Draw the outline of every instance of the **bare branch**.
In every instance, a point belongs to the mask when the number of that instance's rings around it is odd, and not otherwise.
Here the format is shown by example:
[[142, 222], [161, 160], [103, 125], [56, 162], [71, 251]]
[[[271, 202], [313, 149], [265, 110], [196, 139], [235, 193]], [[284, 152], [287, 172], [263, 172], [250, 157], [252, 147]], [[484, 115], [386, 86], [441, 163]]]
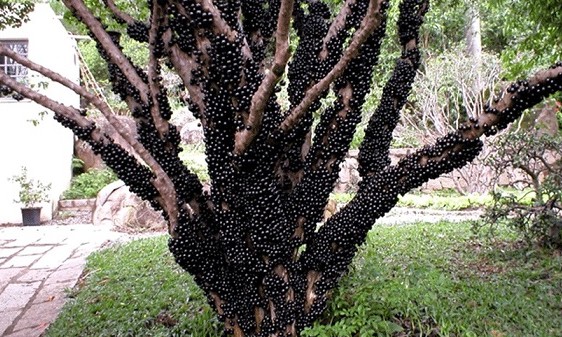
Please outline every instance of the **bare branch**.
[[547, 95], [554, 91], [559, 87], [562, 80], [562, 64], [559, 63], [549, 69], [540, 71], [526, 81], [518, 81], [509, 85], [493, 103], [486, 106], [483, 113], [476, 118], [471, 118], [468, 122], [461, 125], [459, 129], [465, 138], [470, 139], [476, 139], [483, 135], [493, 135], [520, 116], [517, 113], [522, 106], [533, 106], [542, 100]]
[[[12, 90], [33, 101], [53, 111], [57, 112], [62, 116], [76, 123], [79, 127], [84, 128], [91, 127], [94, 123], [85, 116], [81, 116], [75, 108], [64, 105], [51, 99], [46, 96], [35, 91], [18, 82], [14, 79], [7, 75], [2, 71], [0, 71], [0, 82]], [[96, 141], [102, 141], [104, 136], [97, 130], [92, 134]], [[7, 49], [0, 44], [0, 55], [8, 55], [8, 53], [4, 54]], [[23, 64], [21, 58], [18, 60], [14, 58], [18, 63]]]
[[239, 155], [243, 153], [258, 133], [260, 128], [264, 110], [269, 98], [273, 93], [275, 86], [283, 74], [290, 56], [289, 47], [289, 28], [294, 2], [293, 0], [283, 0], [281, 6], [279, 13], [276, 34], [276, 47], [275, 51], [274, 62], [257, 90], [252, 97], [248, 120], [247, 123], [248, 127], [236, 135], [234, 152]]

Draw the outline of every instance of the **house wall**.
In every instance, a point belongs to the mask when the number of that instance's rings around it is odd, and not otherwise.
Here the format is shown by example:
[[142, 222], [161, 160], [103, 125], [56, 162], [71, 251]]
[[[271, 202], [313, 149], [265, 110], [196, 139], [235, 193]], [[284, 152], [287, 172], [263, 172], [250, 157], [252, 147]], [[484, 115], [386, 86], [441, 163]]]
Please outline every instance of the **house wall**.
[[[53, 119], [53, 112], [46, 109], [28, 100], [18, 102], [8, 98], [0, 98], [0, 223], [21, 223], [20, 206], [12, 201], [18, 197], [19, 186], [8, 179], [13, 176], [20, 173], [22, 165], [27, 167], [29, 177], [45, 183], [51, 183], [50, 202], [42, 204], [42, 220], [51, 219], [61, 193], [68, 187], [71, 177], [71, 165], [73, 149], [73, 134]], [[79, 64], [75, 49], [75, 42], [68, 34], [48, 4], [37, 4], [34, 11], [30, 14], [30, 20], [19, 28], [10, 28], [0, 32], [0, 40], [28, 39], [28, 57], [33, 61], [51, 69], [76, 82], [79, 82]], [[79, 107], [79, 97], [71, 91], [56, 83], [51, 83], [37, 74], [29, 73], [28, 82], [37, 90], [49, 97], [64, 104]], [[46, 87], [38, 87], [37, 82], [48, 82]], [[31, 122], [33, 120], [39, 121], [37, 125]]]

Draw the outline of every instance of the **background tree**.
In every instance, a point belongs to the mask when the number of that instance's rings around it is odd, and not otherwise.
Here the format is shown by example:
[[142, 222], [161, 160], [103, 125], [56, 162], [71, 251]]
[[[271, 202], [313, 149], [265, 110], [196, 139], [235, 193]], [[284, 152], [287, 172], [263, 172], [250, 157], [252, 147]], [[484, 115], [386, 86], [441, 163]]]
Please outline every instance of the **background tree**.
[[[75, 91], [98, 110], [137, 153], [133, 156], [100, 131], [83, 110], [57, 103], [0, 73], [1, 84], [56, 112], [54, 117], [92, 147], [132, 190], [163, 213], [169, 224], [170, 248], [178, 263], [193, 276], [224, 324], [226, 333], [238, 336], [295, 336], [322, 313], [331, 290], [336, 286], [373, 224], [396, 204], [398, 196], [473, 159], [481, 149], [480, 137], [498, 132], [547, 95], [562, 90], [562, 64], [558, 63], [525, 81], [514, 83], [456, 130], [407, 156], [395, 165], [390, 165], [389, 148], [394, 130], [420, 64], [419, 30], [430, 3], [423, 0], [404, 0], [399, 4], [398, 31], [401, 50], [376, 110], [369, 121], [359, 155], [361, 182], [356, 197], [320, 227], [323, 211], [356, 128], [385, 33], [389, 1], [348, 0], [333, 14], [324, 2], [247, 0], [243, 1], [171, 0], [148, 1], [148, 19], [142, 22], [119, 8], [112, 0], [104, 1], [120, 31], [103, 23], [82, 0], [62, 0], [74, 15], [86, 26], [108, 64], [109, 78], [115, 91], [126, 104], [137, 124], [137, 139], [128, 134], [104, 101], [68, 80], [0, 46], [0, 53]], [[211, 191], [204, 191], [196, 176], [178, 159], [180, 137], [176, 128], [169, 123], [171, 110], [161, 74], [165, 66], [178, 73], [189, 96], [186, 102], [204, 127]], [[149, 45], [148, 68], [142, 70], [124, 54], [120, 42], [123, 34]], [[277, 102], [276, 93], [286, 72], [289, 106], [284, 111]], [[335, 97], [314, 125], [313, 115], [329, 92]], [[299, 42], [294, 52], [290, 48], [291, 28]]]
[[0, 29], [2, 29], [9, 26], [16, 27], [20, 26], [23, 22], [27, 21], [27, 16], [33, 9], [34, 5], [34, 1], [30, 0], [22, 0], [18, 1], [14, 0], [0, 0]]

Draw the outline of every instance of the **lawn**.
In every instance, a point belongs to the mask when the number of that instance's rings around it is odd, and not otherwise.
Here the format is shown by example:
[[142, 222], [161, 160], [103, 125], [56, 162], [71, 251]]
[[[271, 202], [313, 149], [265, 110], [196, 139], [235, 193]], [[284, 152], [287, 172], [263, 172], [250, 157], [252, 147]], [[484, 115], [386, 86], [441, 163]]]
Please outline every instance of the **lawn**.
[[[515, 239], [508, 230], [500, 229], [497, 238], [492, 241], [473, 237], [469, 223], [418, 224], [401, 226], [378, 226], [371, 231], [367, 242], [360, 251], [322, 320], [304, 332], [302, 336], [490, 336], [495, 337], [562, 336], [562, 259], [560, 252], [527, 248]], [[48, 330], [46, 336], [220, 336], [220, 328], [204, 298], [189, 276], [178, 269], [167, 251], [165, 237], [141, 240], [93, 254], [88, 261], [87, 272], [79, 288], [70, 292], [71, 299], [57, 320]]]

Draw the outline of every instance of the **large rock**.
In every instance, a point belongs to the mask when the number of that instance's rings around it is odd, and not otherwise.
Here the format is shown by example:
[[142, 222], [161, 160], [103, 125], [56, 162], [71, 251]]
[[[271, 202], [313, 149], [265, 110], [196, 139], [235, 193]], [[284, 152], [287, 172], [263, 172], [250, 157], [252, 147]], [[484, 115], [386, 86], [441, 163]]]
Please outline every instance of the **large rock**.
[[129, 190], [129, 189], [120, 179], [104, 187], [99, 193], [97, 198], [92, 221], [94, 225], [110, 225], [119, 230], [128, 231], [161, 230], [166, 228], [166, 223], [161, 214], [152, 209], [148, 202], [142, 200]]
[[187, 144], [194, 144], [203, 141], [204, 137], [203, 130], [199, 121], [195, 120], [187, 123], [182, 127], [180, 133], [182, 141]]

